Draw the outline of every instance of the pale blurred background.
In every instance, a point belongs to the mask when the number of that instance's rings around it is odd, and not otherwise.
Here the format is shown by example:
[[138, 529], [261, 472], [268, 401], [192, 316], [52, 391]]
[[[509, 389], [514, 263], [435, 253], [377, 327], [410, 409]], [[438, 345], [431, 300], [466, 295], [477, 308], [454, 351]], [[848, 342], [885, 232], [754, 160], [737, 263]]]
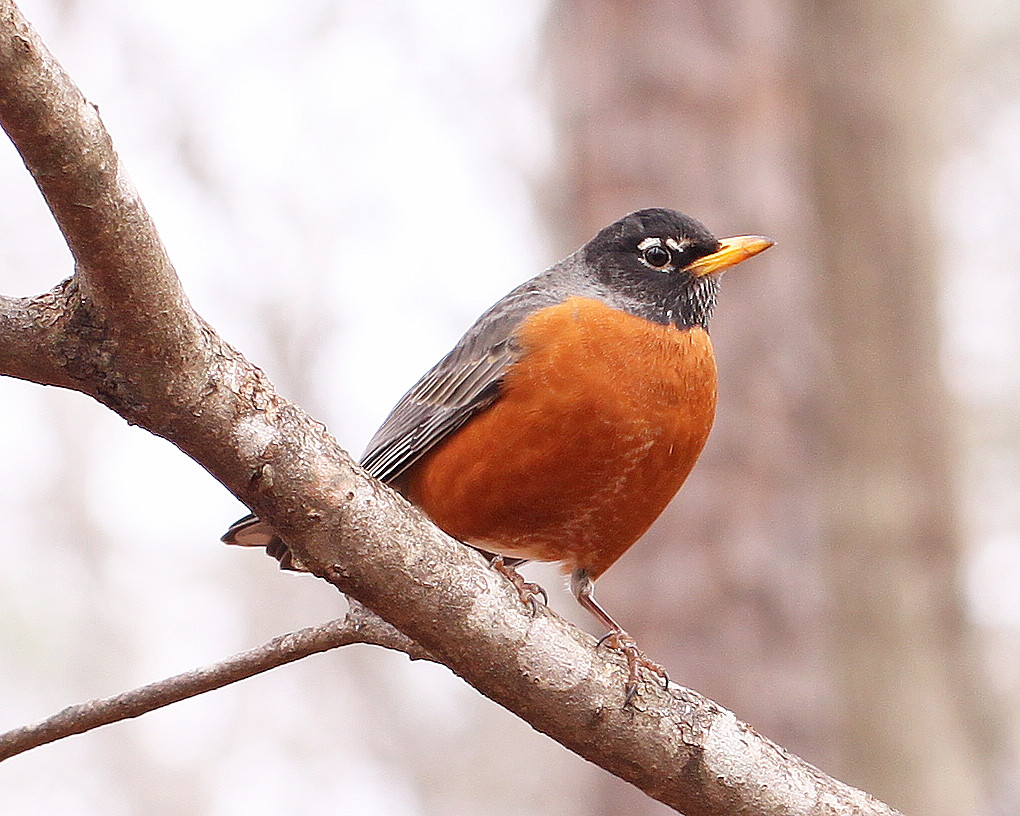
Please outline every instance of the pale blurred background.
[[[101, 113], [199, 312], [357, 455], [393, 403], [494, 299], [587, 239], [598, 227], [639, 206], [673, 206], [701, 218], [718, 234], [764, 232], [779, 246], [726, 279], [713, 329], [721, 372], [720, 418], [701, 463], [662, 521], [599, 584], [601, 598], [675, 680], [696, 687], [807, 760], [917, 816], [1020, 814], [1020, 365], [1020, 6], [1010, 0], [843, 3], [525, 0], [494, 2], [269, 0], [21, 0], [20, 6]], [[0, 730], [206, 663], [289, 630], [343, 614], [343, 601], [320, 581], [280, 574], [270, 559], [220, 546], [218, 536], [245, 509], [188, 458], [81, 395], [0, 379]], [[0, 765], [0, 814], [379, 814], [662, 814], [666, 809], [552, 743], [439, 668], [365, 646], [323, 655], [153, 714], [35, 750]], [[6, 139], [0, 149], [0, 292], [35, 295], [71, 273], [70, 258], [29, 176]], [[535, 569], [555, 608], [597, 633], [549, 569]]]

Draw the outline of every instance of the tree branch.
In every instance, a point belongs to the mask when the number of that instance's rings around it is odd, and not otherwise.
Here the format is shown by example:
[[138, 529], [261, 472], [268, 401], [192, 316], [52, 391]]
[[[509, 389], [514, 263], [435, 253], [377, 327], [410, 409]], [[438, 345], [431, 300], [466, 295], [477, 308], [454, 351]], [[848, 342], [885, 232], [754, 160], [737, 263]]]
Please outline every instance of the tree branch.
[[201, 464], [280, 533], [306, 566], [384, 618], [479, 690], [560, 743], [689, 816], [741, 813], [798, 814], [892, 814], [887, 806], [832, 779], [767, 740], [698, 693], [673, 685], [666, 691], [650, 679], [633, 706], [623, 707], [625, 670], [616, 656], [595, 648], [593, 639], [545, 609], [533, 615], [519, 603], [517, 593], [474, 552], [447, 537], [397, 494], [365, 475], [316, 421], [277, 395], [262, 373], [216, 336], [189, 306], [153, 226], [121, 166], [94, 107], [87, 103], [10, 0], [0, 0], [0, 118], [47, 200], [77, 262], [76, 276], [50, 293], [54, 304], [6, 300], [0, 313], [0, 345], [24, 352], [22, 360], [0, 353], [1, 373], [72, 387], [96, 397], [128, 420], [170, 440]]
[[236, 654], [217, 663], [174, 676], [127, 692], [71, 706], [44, 720], [0, 734], [0, 761], [39, 746], [119, 721], [135, 717], [197, 695], [217, 689], [311, 655], [352, 644], [374, 645], [405, 652], [413, 659], [429, 659], [429, 655], [412, 641], [362, 605], [353, 600], [347, 617], [280, 636], [258, 647]]
[[60, 323], [67, 312], [62, 292], [70, 281], [64, 281], [49, 293], [33, 298], [12, 298], [0, 295], [0, 336], [5, 340], [0, 346], [0, 373], [38, 383], [73, 388], [77, 387], [75, 381], [64, 367], [55, 364], [51, 351], [59, 336], [55, 327]]
[[[12, 2], [0, 3], [0, 18], [5, 32], [0, 47], [3, 70], [0, 74], [0, 120], [35, 180], [65, 238], [79, 268], [89, 273], [81, 277], [83, 293], [100, 316], [116, 309], [118, 319], [110, 325], [124, 341], [151, 355], [151, 362], [179, 368], [200, 345], [198, 318], [190, 308], [153, 223], [119, 160], [96, 107], [87, 101]], [[166, 312], [175, 313], [175, 321], [151, 321], [150, 316]]]

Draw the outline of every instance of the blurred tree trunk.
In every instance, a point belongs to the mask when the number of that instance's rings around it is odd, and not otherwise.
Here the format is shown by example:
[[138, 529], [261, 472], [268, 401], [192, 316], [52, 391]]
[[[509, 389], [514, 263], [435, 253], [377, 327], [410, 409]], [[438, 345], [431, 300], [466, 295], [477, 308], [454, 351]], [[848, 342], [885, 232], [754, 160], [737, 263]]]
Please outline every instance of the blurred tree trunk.
[[976, 675], [970, 671], [973, 643], [963, 624], [957, 577], [960, 553], [953, 483], [957, 465], [949, 442], [947, 398], [939, 376], [937, 238], [932, 224], [931, 201], [946, 105], [948, 38], [933, 5], [912, 0], [862, 4], [819, 3], [800, 6], [809, 64], [808, 110], [814, 203], [824, 240], [816, 249], [824, 273], [820, 315], [826, 328], [834, 366], [826, 509], [831, 583], [837, 608], [832, 637], [847, 744], [845, 777], [912, 814], [979, 813], [984, 762], [990, 758], [991, 736], [976, 741]]
[[[716, 234], [761, 233], [780, 239], [780, 246], [725, 278], [712, 330], [720, 372], [720, 400], [715, 429], [697, 468], [658, 524], [599, 582], [599, 597], [652, 656], [664, 663], [675, 680], [694, 687], [737, 712], [764, 733], [822, 767], [836, 768], [839, 746], [836, 739], [835, 677], [826, 662], [827, 610], [818, 482], [821, 399], [816, 389], [820, 367], [819, 342], [813, 319], [809, 238], [815, 232], [803, 179], [786, 169], [796, 165], [802, 137], [787, 73], [783, 22], [761, 8], [735, 18], [729, 7], [688, 2], [564, 2], [552, 18], [556, 110], [565, 178], [557, 181], [567, 200], [551, 202], [550, 212], [568, 214], [563, 245], [575, 245], [599, 226], [638, 206], [672, 206], [703, 220]], [[591, 813], [657, 813], [663, 810], [601, 774], [592, 785]]]
[[[658, 524], [599, 584], [600, 598], [674, 678], [715, 698], [791, 750], [917, 816], [978, 812], [979, 789], [960, 672], [962, 637], [955, 583], [957, 552], [945, 403], [937, 377], [936, 285], [928, 214], [929, 180], [935, 160], [928, 59], [934, 34], [921, 6], [876, 4], [786, 6], [655, 0], [585, 2], [560, 0], [550, 20], [553, 89], [564, 176], [555, 182], [565, 197], [547, 203], [567, 249], [626, 211], [652, 205], [676, 207], [703, 220], [717, 235], [759, 231], [779, 240], [778, 248], [726, 278], [712, 329], [720, 370], [720, 407], [713, 436], [693, 476]], [[590, 813], [659, 813], [662, 807], [593, 770]]]

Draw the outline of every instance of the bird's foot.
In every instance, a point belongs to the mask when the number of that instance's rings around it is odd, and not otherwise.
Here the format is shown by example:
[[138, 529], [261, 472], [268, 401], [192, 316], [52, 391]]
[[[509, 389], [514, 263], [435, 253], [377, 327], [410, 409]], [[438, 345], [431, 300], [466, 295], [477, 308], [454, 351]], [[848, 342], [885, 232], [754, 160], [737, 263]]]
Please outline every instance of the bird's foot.
[[637, 694], [640, 668], [644, 668], [660, 678], [668, 689], [669, 678], [664, 667], [649, 658], [638, 648], [635, 640], [625, 630], [613, 630], [598, 641], [597, 648], [604, 645], [622, 653], [627, 661], [629, 673], [625, 689], [625, 706], [630, 704]]
[[495, 555], [490, 562], [490, 566], [509, 580], [517, 590], [522, 603], [529, 606], [535, 615], [538, 610], [538, 598], [541, 597], [543, 603], [548, 605], [548, 597], [546, 592], [538, 583], [527, 582], [516, 570], [514, 564], [506, 562], [502, 555]]

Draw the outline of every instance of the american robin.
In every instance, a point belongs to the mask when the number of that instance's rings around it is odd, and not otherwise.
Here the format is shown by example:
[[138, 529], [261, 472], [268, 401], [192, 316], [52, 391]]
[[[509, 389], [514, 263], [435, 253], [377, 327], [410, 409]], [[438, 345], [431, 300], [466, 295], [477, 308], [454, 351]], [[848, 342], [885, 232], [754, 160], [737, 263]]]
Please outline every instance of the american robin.
[[[608, 642], [628, 659], [627, 701], [636, 693], [639, 665], [666, 677], [593, 597], [594, 583], [650, 526], [684, 482], [705, 445], [715, 415], [718, 375], [707, 326], [716, 302], [720, 272], [772, 246], [770, 239], [752, 235], [718, 240], [697, 220], [669, 209], [645, 209], [610, 224], [576, 252], [511, 292], [483, 314], [447, 355], [401, 399], [370, 442], [361, 463], [370, 474], [397, 489], [450, 535], [494, 556], [494, 564], [513, 579], [524, 598], [537, 588], [517, 576], [512, 567], [529, 560], [561, 562], [577, 601], [609, 629]], [[223, 538], [226, 543], [265, 547], [286, 569], [304, 568], [269, 526], [251, 514], [232, 525]]]

